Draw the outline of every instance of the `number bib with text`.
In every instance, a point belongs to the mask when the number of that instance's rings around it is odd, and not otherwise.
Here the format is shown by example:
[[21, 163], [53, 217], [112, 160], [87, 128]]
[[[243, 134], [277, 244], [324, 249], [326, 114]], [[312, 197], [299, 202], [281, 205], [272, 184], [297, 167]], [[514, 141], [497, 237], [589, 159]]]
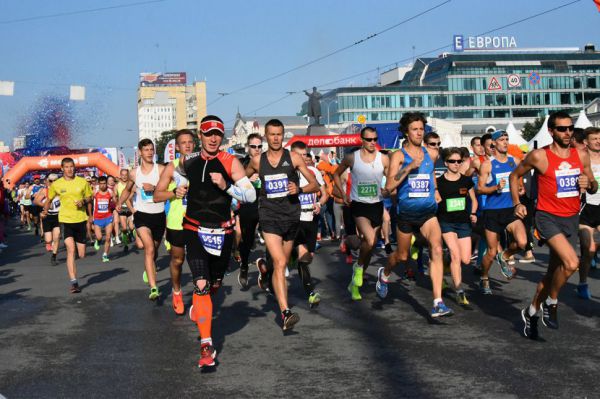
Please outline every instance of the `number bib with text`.
[[446, 208], [447, 212], [453, 212], [464, 211], [466, 207], [466, 200], [463, 196], [463, 198], [450, 198], [446, 199]]
[[205, 250], [210, 254], [216, 256], [221, 256], [222, 251], [225, 238], [225, 230], [221, 228], [219, 229], [212, 229], [200, 227], [198, 229], [198, 234], [201, 242]]
[[284, 173], [280, 173], [282, 174], [267, 175], [264, 177], [265, 183], [265, 191], [267, 195], [267, 198], [279, 198], [284, 197], [288, 195], [288, 176]]
[[109, 200], [103, 199], [99, 199], [97, 205], [98, 213], [103, 214], [109, 213]]
[[142, 201], [146, 203], [153, 203], [153, 192], [149, 192], [142, 189], [140, 191]]
[[556, 170], [555, 175], [556, 176], [557, 192], [556, 196], [559, 198], [577, 197], [579, 194], [579, 188], [578, 183], [580, 172], [579, 167], [574, 169]]
[[375, 197], [378, 197], [378, 186], [377, 182], [361, 182], [357, 184], [357, 189], [358, 197], [360, 198], [371, 199]]
[[430, 185], [430, 175], [426, 174], [410, 174], [408, 177], [408, 187], [409, 189], [408, 194], [409, 198], [424, 198], [429, 197], [431, 188]]
[[504, 193], [510, 192], [509, 181], [509, 176], [511, 172], [503, 172], [505, 173], [500, 173], [496, 174], [496, 184], [499, 184], [501, 180], [505, 180], [505, 184], [501, 192]]
[[301, 209], [306, 210], [312, 210], [316, 201], [316, 194], [314, 193], [303, 193], [298, 195], [299, 201], [300, 201]]

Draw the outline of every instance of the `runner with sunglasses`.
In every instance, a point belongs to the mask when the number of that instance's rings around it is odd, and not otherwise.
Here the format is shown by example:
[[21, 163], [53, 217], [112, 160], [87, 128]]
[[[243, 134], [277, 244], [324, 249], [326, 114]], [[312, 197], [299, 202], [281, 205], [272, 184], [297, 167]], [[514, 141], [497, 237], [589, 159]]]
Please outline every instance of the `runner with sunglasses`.
[[569, 147], [574, 128], [572, 119], [568, 113], [561, 111], [550, 114], [548, 121], [548, 129], [553, 139], [553, 144], [530, 152], [524, 160], [510, 175], [510, 185], [515, 217], [524, 218], [527, 213], [527, 208], [519, 202], [518, 180], [532, 169], [536, 172], [538, 191], [535, 219], [536, 228], [550, 249], [549, 263], [547, 273], [537, 286], [536, 292], [530, 305], [521, 310], [521, 317], [524, 323], [523, 335], [535, 340], [538, 336], [537, 324], [538, 320], [537, 312], [542, 307], [542, 322], [547, 328], [558, 329], [557, 305], [559, 292], [569, 278], [579, 268], [579, 261], [576, 251], [581, 200], [580, 195], [584, 193], [595, 194], [598, 189], [598, 184], [592, 172], [589, 154], [585, 151]]
[[[513, 213], [511, 196], [510, 192], [509, 175], [519, 164], [519, 160], [508, 155], [508, 134], [504, 131], [497, 131], [492, 134], [495, 150], [495, 155], [481, 165], [478, 176], [478, 193], [486, 195], [486, 199], [483, 205], [484, 228], [487, 250], [482, 260], [481, 278], [479, 284], [481, 292], [486, 295], [492, 295], [489, 280], [489, 271], [494, 259], [498, 262], [502, 275], [509, 280], [514, 277], [516, 269], [508, 263], [510, 257], [520, 251], [525, 250], [527, 243], [525, 227], [521, 219], [517, 218]], [[499, 252], [498, 248], [501, 239], [507, 232], [512, 236], [512, 240], [506, 239], [506, 249]], [[515, 188], [522, 194], [524, 188], [520, 180]]]
[[397, 189], [398, 203], [397, 250], [389, 256], [386, 266], [379, 269], [376, 287], [377, 294], [382, 298], [386, 298], [388, 291], [388, 282], [392, 271], [398, 263], [407, 261], [413, 236], [419, 231], [429, 244], [430, 269], [429, 273], [432, 282], [433, 306], [430, 316], [434, 318], [453, 314], [452, 310], [445, 305], [442, 299], [443, 266], [442, 255], [442, 234], [436, 214], [439, 200], [434, 172], [434, 164], [439, 155], [437, 149], [422, 146], [425, 128], [427, 122], [423, 114], [410, 112], [404, 114], [399, 122], [401, 131], [406, 138], [406, 143], [401, 150], [396, 152], [392, 155], [386, 181], [386, 189], [390, 192]]
[[344, 192], [341, 176], [349, 167], [351, 178], [351, 186], [350, 195], [344, 196], [344, 203], [349, 206], [361, 239], [361, 243], [358, 260], [354, 263], [352, 277], [348, 289], [353, 300], [362, 300], [359, 289], [363, 284], [363, 275], [370, 262], [373, 250], [380, 236], [381, 227], [383, 222], [383, 196], [387, 195], [387, 191], [381, 188], [381, 183], [389, 167], [389, 158], [377, 150], [377, 131], [371, 127], [364, 127], [361, 132], [362, 147], [352, 153], [347, 154], [340, 163], [334, 174], [334, 183], [338, 192]]

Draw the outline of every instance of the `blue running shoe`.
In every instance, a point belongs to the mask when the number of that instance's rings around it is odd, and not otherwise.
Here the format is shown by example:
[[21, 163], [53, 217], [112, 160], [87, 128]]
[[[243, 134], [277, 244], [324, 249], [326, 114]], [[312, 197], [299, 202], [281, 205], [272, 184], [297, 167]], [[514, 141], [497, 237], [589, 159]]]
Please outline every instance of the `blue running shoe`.
[[485, 295], [492, 295], [492, 292], [490, 286], [489, 279], [487, 279], [481, 278], [479, 282], [479, 288], [481, 293]]
[[577, 286], [577, 296], [583, 299], [589, 300], [592, 298], [591, 293], [589, 289], [589, 287], [587, 283], [582, 283]]
[[499, 264], [501, 273], [505, 278], [510, 279], [513, 277], [513, 272], [511, 266], [507, 263], [509, 262], [503, 258], [504, 251], [497, 253], [496, 260]]
[[383, 278], [384, 271], [384, 267], [380, 267], [378, 270], [377, 275], [376, 292], [378, 296], [382, 299], [386, 298], [386, 297], [388, 293], [388, 285], [387, 281], [384, 281]]
[[453, 314], [453, 311], [444, 304], [444, 302], [440, 302], [435, 306], [434, 306], [431, 312], [431, 316], [432, 318], [436, 318], [445, 316], [449, 316]]

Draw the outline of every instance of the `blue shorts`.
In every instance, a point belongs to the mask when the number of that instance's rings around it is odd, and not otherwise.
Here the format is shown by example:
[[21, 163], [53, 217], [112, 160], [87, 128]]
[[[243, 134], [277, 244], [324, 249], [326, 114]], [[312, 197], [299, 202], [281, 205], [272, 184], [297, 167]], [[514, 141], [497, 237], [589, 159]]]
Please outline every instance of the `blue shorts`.
[[94, 219], [94, 225], [99, 226], [97, 227], [103, 228], [107, 227], [109, 224], [113, 223], [113, 216], [108, 217], [103, 219]]
[[471, 236], [472, 228], [470, 223], [460, 223], [440, 222], [440, 225], [442, 233], [456, 233], [459, 239], [469, 237]]

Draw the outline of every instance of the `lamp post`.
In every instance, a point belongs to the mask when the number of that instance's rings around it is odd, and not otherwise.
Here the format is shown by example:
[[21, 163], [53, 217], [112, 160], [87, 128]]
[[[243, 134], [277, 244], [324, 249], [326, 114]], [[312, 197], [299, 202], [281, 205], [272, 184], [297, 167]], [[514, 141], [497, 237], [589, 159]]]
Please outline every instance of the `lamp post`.
[[329, 127], [330, 123], [330, 105], [334, 103], [338, 104], [338, 100], [337, 99], [333, 99], [327, 103], [327, 124]]

